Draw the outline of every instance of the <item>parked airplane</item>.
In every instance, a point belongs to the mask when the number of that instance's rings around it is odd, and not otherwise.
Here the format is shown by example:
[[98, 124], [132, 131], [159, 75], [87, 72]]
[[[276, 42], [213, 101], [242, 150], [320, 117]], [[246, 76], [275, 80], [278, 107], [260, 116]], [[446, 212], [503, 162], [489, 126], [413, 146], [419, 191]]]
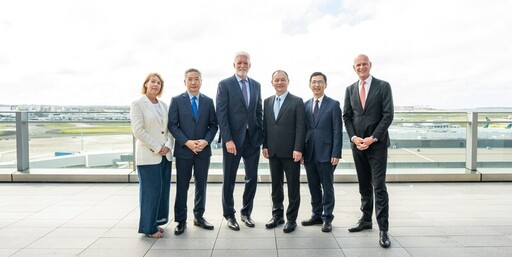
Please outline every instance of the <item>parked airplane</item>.
[[512, 129], [512, 123], [509, 123], [508, 125], [505, 123], [495, 123], [491, 124], [491, 122], [492, 122], [490, 118], [486, 116], [485, 118], [486, 118], [487, 123], [484, 124], [483, 128], [499, 128], [508, 129]]

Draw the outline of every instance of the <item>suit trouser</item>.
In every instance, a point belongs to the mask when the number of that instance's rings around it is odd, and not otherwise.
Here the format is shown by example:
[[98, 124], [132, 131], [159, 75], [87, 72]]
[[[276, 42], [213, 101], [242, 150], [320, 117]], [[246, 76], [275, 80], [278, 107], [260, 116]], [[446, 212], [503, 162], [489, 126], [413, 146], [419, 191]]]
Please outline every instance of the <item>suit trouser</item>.
[[161, 163], [153, 165], [137, 165], [139, 184], [139, 196], [140, 208], [139, 233], [150, 234], [155, 234], [158, 230], [158, 225], [162, 225], [167, 223], [169, 218], [169, 203], [170, 193], [171, 171], [171, 164], [164, 155]]
[[286, 175], [288, 192], [288, 199], [289, 205], [286, 212], [287, 220], [295, 222], [297, 218], [300, 204], [300, 162], [294, 162], [292, 158], [280, 158], [274, 155], [275, 156], [269, 158], [272, 190], [271, 194], [273, 205], [272, 212], [272, 216], [283, 217], [284, 208], [283, 204], [284, 198], [284, 191], [283, 187], [284, 181], [284, 175]]
[[333, 182], [333, 175], [336, 165], [333, 166], [330, 162], [321, 162], [312, 160], [310, 161], [305, 161], [304, 165], [306, 169], [309, 190], [311, 195], [312, 215], [313, 219], [321, 219], [325, 221], [332, 221], [334, 217], [333, 212], [335, 204], [335, 196]]
[[243, 206], [241, 209], [241, 215], [250, 216], [252, 212], [254, 199], [257, 187], [257, 182], [258, 166], [260, 154], [260, 147], [254, 147], [251, 143], [249, 133], [246, 133], [243, 145], [241, 147], [237, 145], [237, 156], [227, 152], [225, 145], [223, 148], [223, 182], [222, 193], [223, 215], [226, 218], [233, 217], [236, 212], [234, 208], [234, 199], [233, 194], [236, 180], [237, 172], [241, 158], [244, 158], [245, 176], [245, 186], [243, 196]]
[[190, 159], [186, 159], [176, 158], [176, 198], [174, 208], [175, 222], [187, 221], [187, 201], [188, 191], [193, 170], [195, 188], [194, 207], [193, 211], [194, 213], [194, 217], [202, 217], [205, 211], [206, 201], [206, 194], [208, 173], [210, 162], [210, 157], [204, 158], [199, 158], [195, 156]]
[[387, 188], [385, 183], [388, 153], [388, 149], [368, 149], [364, 151], [360, 151], [356, 149], [352, 149], [355, 164], [359, 183], [359, 191], [361, 195], [361, 210], [363, 213], [362, 220], [371, 221], [372, 219], [374, 196], [375, 193], [375, 210], [377, 222], [380, 230], [387, 231], [389, 226], [388, 222], [389, 212], [389, 202]]

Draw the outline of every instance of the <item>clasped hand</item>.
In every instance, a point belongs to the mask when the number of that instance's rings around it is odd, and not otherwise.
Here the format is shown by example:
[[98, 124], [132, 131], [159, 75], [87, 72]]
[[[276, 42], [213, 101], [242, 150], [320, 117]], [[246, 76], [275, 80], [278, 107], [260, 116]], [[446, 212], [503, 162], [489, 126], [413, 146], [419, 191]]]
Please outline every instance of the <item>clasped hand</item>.
[[171, 149], [166, 146], [162, 146], [161, 150], [157, 153], [161, 155], [161, 156], [165, 156], [170, 150]]
[[363, 139], [364, 138], [358, 137], [354, 137], [353, 142], [356, 146], [358, 150], [363, 151], [368, 149], [370, 145], [374, 142], [372, 137], [367, 137]]
[[208, 144], [209, 143], [205, 140], [203, 139], [199, 139], [197, 140], [188, 140], [185, 144], [186, 146], [196, 154], [197, 154], [203, 150]]

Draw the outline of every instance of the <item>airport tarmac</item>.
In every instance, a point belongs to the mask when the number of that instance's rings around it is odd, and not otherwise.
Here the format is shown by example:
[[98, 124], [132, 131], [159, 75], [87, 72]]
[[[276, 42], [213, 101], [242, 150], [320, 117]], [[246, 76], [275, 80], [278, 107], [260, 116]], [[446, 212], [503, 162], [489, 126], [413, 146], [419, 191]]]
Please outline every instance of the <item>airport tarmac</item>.
[[[35, 160], [43, 158], [50, 158], [57, 153], [102, 153], [112, 151], [126, 151], [126, 153], [132, 153], [133, 145], [133, 138], [131, 134], [116, 134], [112, 135], [80, 135], [37, 138], [33, 138], [29, 140], [30, 159]], [[428, 163], [461, 162], [465, 162], [466, 154], [466, 148], [389, 148], [389, 163], [417, 163], [421, 162]], [[512, 148], [479, 148], [477, 153], [478, 155], [478, 162], [512, 162]], [[16, 139], [5, 139], [0, 141], [0, 163], [12, 162], [16, 160]], [[342, 153], [342, 159], [341, 163], [353, 163], [351, 151], [348, 146], [344, 146]], [[222, 149], [213, 149], [212, 163], [222, 163]], [[265, 159], [261, 157], [260, 163], [268, 163]]]

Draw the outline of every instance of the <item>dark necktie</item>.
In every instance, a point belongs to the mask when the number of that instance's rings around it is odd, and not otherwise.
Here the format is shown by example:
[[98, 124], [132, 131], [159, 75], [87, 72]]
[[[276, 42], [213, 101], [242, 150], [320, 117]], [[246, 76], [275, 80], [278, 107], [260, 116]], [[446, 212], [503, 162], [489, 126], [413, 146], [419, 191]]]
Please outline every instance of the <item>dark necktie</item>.
[[245, 103], [248, 108], [249, 98], [248, 100], [247, 88], [246, 81], [248, 80], [243, 79], [241, 80], [242, 86], [242, 92], [245, 102]]
[[316, 124], [318, 116], [319, 104], [319, 100], [315, 100], [315, 104], [313, 112], [314, 123], [315, 122]]
[[194, 119], [197, 120], [198, 112], [198, 107], [196, 101], [197, 97], [195, 96], [193, 96], [191, 100], [191, 104], [193, 112]]

